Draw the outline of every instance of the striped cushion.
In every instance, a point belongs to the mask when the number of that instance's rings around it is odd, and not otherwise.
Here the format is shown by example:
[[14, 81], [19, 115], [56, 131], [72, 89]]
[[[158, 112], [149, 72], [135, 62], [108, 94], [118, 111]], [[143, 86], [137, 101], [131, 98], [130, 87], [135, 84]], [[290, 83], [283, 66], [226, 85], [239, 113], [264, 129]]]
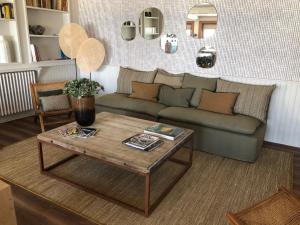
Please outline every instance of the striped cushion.
[[154, 83], [164, 84], [175, 88], [181, 88], [182, 86], [183, 81], [184, 77], [184, 74], [173, 74], [169, 73], [166, 71], [162, 70], [158, 70], [157, 74], [155, 78]]
[[260, 85], [253, 85], [234, 82], [227, 81], [219, 79], [217, 82], [217, 92], [221, 92], [240, 93], [237, 100], [234, 108], [234, 112], [240, 114], [251, 116], [260, 120], [263, 122], [266, 122], [268, 109], [269, 104], [272, 93], [276, 86], [274, 85], [270, 86]]
[[132, 92], [132, 81], [136, 81], [146, 83], [153, 83], [157, 70], [153, 71], [138, 71], [133, 69], [120, 67], [120, 70], [117, 83], [117, 93], [126, 94], [131, 94]]

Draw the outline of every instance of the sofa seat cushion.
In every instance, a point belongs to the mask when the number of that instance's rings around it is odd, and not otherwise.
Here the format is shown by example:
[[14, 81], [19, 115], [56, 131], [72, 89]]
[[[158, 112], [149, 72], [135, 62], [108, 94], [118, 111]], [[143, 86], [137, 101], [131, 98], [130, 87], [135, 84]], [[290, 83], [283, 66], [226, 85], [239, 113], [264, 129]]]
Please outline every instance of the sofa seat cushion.
[[167, 107], [165, 105], [154, 102], [138, 99], [133, 98], [129, 98], [127, 94], [121, 94], [115, 93], [113, 94], [108, 94], [100, 97], [96, 99], [96, 105], [99, 106], [103, 106], [118, 109], [126, 110], [139, 113], [142, 113], [156, 117], [158, 116], [158, 112]]
[[169, 107], [159, 112], [159, 116], [166, 119], [194, 124], [211, 128], [233, 132], [238, 133], [250, 135], [255, 133], [256, 129], [260, 126], [261, 122], [257, 119], [248, 116], [240, 115], [227, 115], [215, 113], [197, 109], [189, 108], [173, 107]]

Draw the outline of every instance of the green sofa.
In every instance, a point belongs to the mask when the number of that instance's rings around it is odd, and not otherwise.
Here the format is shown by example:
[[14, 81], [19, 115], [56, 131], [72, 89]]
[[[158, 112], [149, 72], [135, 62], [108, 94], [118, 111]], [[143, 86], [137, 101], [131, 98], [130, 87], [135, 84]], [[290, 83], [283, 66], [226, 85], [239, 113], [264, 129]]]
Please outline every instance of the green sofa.
[[[227, 115], [200, 110], [195, 107], [183, 108], [185, 107], [170, 107], [163, 104], [132, 98], [128, 98], [129, 94], [112, 93], [100, 97], [96, 99], [96, 112], [110, 112], [159, 122], [192, 129], [195, 131], [194, 142], [194, 149], [238, 160], [249, 162], [255, 162], [262, 148], [266, 129], [266, 124], [255, 118], [248, 116], [239, 114], [231, 115]], [[117, 85], [120, 85], [119, 80]]]

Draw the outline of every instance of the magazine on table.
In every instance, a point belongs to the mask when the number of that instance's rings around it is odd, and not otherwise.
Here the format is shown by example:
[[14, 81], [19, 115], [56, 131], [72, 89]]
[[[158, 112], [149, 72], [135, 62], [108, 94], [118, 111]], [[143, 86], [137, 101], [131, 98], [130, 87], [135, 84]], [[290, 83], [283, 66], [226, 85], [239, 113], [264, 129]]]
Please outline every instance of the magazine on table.
[[72, 127], [70, 127], [63, 129], [59, 129], [59, 132], [62, 136], [67, 137], [87, 138], [91, 137], [96, 135], [96, 134], [99, 130], [100, 129], [92, 128], [87, 128], [76, 126]]
[[138, 134], [131, 137], [123, 141], [122, 143], [130, 147], [145, 151], [151, 151], [160, 146], [160, 145], [164, 142], [158, 137], [142, 133], [144, 134]]
[[184, 129], [182, 128], [172, 126], [163, 124], [156, 124], [156, 125], [149, 127], [144, 130], [144, 133], [152, 135], [157, 136], [170, 140], [175, 140], [184, 133]]

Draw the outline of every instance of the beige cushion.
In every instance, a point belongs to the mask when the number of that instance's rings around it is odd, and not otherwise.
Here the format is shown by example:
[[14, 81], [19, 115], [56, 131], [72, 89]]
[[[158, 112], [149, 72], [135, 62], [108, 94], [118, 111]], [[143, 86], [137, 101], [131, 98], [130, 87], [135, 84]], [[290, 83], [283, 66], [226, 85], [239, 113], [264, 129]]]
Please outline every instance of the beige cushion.
[[246, 115], [251, 116], [260, 120], [266, 123], [268, 109], [270, 100], [272, 93], [276, 86], [274, 85], [270, 86], [260, 85], [253, 85], [234, 82], [227, 81], [219, 79], [217, 82], [217, 92], [223, 92], [240, 93], [234, 108], [234, 112], [237, 113]]
[[121, 67], [120, 70], [117, 83], [117, 93], [130, 94], [132, 93], [132, 87], [131, 85], [132, 81], [137, 81], [145, 83], [153, 83], [155, 76], [157, 72], [156, 70], [154, 71], [147, 71], [149, 72], [144, 71], [140, 71], [128, 68], [125, 68]]
[[70, 103], [67, 95], [55, 95], [51, 96], [45, 97], [40, 97], [41, 104], [42, 106], [42, 110], [45, 112], [52, 111], [56, 111], [60, 110], [69, 109], [70, 107]]
[[132, 94], [128, 97], [142, 99], [154, 102], [157, 102], [157, 99], [160, 87], [160, 84], [153, 84], [138, 82], [134, 81], [133, 83], [132, 81]]
[[239, 94], [237, 93], [217, 93], [205, 90], [202, 90], [201, 98], [200, 103], [198, 109], [214, 112], [219, 113], [230, 115], [233, 115], [233, 109], [236, 101]]
[[185, 74], [172, 74], [162, 70], [158, 70], [157, 74], [155, 78], [154, 83], [164, 84], [170, 86], [171, 86], [175, 88], [181, 88], [182, 86], [184, 75]]

